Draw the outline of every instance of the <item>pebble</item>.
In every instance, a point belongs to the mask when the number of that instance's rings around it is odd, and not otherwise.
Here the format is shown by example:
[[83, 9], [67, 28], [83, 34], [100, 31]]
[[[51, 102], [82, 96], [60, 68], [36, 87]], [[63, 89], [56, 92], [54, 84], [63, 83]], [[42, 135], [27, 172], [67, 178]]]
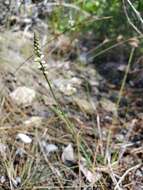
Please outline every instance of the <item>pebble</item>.
[[36, 96], [36, 93], [34, 89], [29, 88], [25, 86], [23, 86], [16, 88], [12, 93], [11, 91], [10, 96], [12, 100], [15, 104], [20, 105], [26, 106], [31, 105], [33, 101]]
[[21, 140], [22, 142], [26, 144], [30, 144], [32, 141], [32, 140], [29, 136], [22, 133], [19, 133], [16, 138]]

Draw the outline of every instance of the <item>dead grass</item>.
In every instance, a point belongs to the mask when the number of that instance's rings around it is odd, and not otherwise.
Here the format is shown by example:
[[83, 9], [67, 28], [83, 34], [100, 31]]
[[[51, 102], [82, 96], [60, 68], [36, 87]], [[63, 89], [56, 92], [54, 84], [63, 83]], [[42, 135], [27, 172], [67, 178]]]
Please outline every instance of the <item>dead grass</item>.
[[[129, 120], [118, 117], [114, 118], [114, 114], [111, 114], [111, 118], [107, 118], [108, 114], [98, 103], [96, 110], [93, 106], [93, 112], [91, 114], [84, 112], [78, 107], [70, 104], [66, 104], [66, 99], [62, 94], [62, 99], [59, 100], [53, 90], [48, 78], [45, 80], [48, 81], [51, 92], [55, 101], [55, 105], [45, 105], [42, 95], [46, 95], [39, 92], [40, 98], [38, 97], [31, 106], [25, 107], [15, 106], [9, 96], [9, 91], [5, 85], [5, 92], [1, 99], [0, 134], [0, 159], [1, 157], [0, 166], [1, 175], [0, 178], [0, 188], [13, 190], [16, 189], [20, 190], [29, 189], [33, 190], [40, 189], [87, 189], [105, 190], [109, 189], [114, 190], [129, 189], [133, 189], [142, 187], [142, 146], [142, 138], [143, 118], [131, 117]], [[25, 121], [29, 120], [35, 113], [35, 106], [40, 112], [41, 105], [48, 112], [48, 116], [42, 118], [42, 122], [38, 123], [30, 123], [26, 126]], [[63, 161], [62, 157], [63, 153], [68, 144], [72, 144], [75, 159]], [[48, 154], [42, 145], [42, 141], [58, 146], [58, 151]], [[32, 138], [32, 144], [25, 144], [16, 138], [18, 133], [23, 133]], [[121, 89], [117, 107], [120, 112], [120, 101], [126, 80], [126, 75], [123, 81], [123, 85]], [[38, 73], [37, 78], [46, 75], [43, 69], [43, 75]], [[40, 88], [43, 88], [39, 84], [35, 84]], [[90, 69], [90, 64], [86, 69]], [[41, 62], [39, 58], [37, 62]], [[128, 75], [128, 71], [124, 74]], [[36, 79], [33, 83], [37, 82]], [[71, 153], [69, 152], [69, 158]]]

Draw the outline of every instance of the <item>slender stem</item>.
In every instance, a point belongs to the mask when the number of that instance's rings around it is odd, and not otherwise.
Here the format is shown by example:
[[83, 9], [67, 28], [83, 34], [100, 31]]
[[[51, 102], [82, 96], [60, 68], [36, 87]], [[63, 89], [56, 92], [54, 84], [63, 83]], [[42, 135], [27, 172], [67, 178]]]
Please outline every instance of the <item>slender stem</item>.
[[[119, 107], [123, 92], [126, 82], [126, 81], [128, 74], [131, 64], [133, 56], [135, 51], [135, 47], [132, 47], [129, 58], [127, 66], [124, 77], [122, 83], [119, 93], [119, 94], [116, 106], [117, 108], [117, 112], [119, 108]], [[107, 141], [106, 151], [108, 152], [111, 139], [112, 133], [112, 127], [111, 127], [108, 134]], [[116, 116], [114, 116], [113, 119], [112, 123], [114, 123], [116, 120]]]
[[118, 111], [119, 106], [122, 96], [123, 92], [126, 82], [127, 78], [130, 68], [133, 56], [135, 51], [135, 47], [133, 47], [131, 51], [129, 59], [125, 73], [122, 83], [119, 93], [118, 99], [117, 102], [117, 109]]

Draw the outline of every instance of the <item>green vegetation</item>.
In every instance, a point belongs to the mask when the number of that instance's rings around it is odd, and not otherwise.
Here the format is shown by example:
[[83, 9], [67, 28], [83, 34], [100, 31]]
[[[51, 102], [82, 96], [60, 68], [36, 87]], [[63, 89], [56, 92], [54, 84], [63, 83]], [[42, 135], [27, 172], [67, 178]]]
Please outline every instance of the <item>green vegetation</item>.
[[131, 48], [129, 44], [130, 38], [134, 37], [139, 38], [140, 43], [139, 47], [136, 52], [137, 57], [139, 57], [143, 51], [142, 45], [143, 43], [142, 39], [143, 25], [143, 21], [142, 17], [143, 13], [143, 1], [135, 1], [132, 3], [129, 1], [107, 0], [102, 0], [94, 1], [96, 0], [85, 1], [87, 0], [79, 1], [71, 0], [70, 3], [68, 1], [64, 3], [57, 3], [56, 6], [53, 6], [53, 10], [48, 21], [52, 33], [56, 34], [62, 33], [66, 33], [72, 39], [79, 38], [86, 42], [87, 39], [87, 45], [91, 50], [88, 54], [92, 61], [96, 56], [96, 62], [101, 62], [104, 60], [119, 60], [121, 56], [126, 60], [131, 50]]
[[[134, 9], [127, 3], [122, 3], [125, 1], [111, 0], [96, 0], [98, 1], [93, 0], [87, 1], [89, 0], [82, 0], [84, 1], [76, 0], [78, 1], [71, 0], [69, 5], [67, 2], [55, 7], [53, 13], [52, 11], [51, 20], [52, 24], [54, 30], [57, 30], [62, 32], [68, 29], [69, 30], [74, 30], [76, 31], [78, 27], [75, 26], [80, 22], [84, 22], [84, 27], [81, 29], [86, 30], [88, 30], [93, 31], [95, 35], [97, 40], [102, 39], [106, 37], [111, 38], [117, 37], [118, 35], [122, 35], [126, 37], [128, 37], [131, 35], [135, 34], [135, 32], [129, 24], [127, 19], [126, 16], [124, 9], [126, 9], [128, 13], [131, 20], [135, 21], [135, 23], [134, 23], [139, 30], [142, 28], [141, 17], [139, 18], [134, 11], [143, 11], [143, 2], [140, 0], [141, 1], [136, 1], [131, 5], [135, 7], [134, 8]], [[101, 19], [96, 21], [96, 17]], [[89, 17], [89, 19], [86, 18]]]

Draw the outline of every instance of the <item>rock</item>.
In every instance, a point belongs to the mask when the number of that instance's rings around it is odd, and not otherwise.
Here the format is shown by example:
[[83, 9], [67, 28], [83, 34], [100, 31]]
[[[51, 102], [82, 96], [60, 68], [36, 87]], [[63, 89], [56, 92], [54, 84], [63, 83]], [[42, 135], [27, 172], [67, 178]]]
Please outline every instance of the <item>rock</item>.
[[56, 48], [61, 52], [59, 53], [66, 53], [70, 51], [72, 46], [71, 43], [71, 42], [70, 38], [64, 35], [61, 35], [58, 39], [56, 44]]
[[15, 155], [21, 157], [21, 158], [25, 156], [23, 155], [27, 153], [26, 152], [23, 148], [17, 148], [16, 153], [15, 151]]
[[87, 60], [87, 54], [84, 52], [80, 54], [78, 58], [80, 62], [86, 65], [88, 63]]
[[52, 153], [56, 152], [58, 149], [58, 147], [54, 144], [50, 144], [44, 141], [42, 141], [41, 144], [44, 149], [45, 152], [48, 157], [51, 153]]
[[25, 126], [40, 126], [40, 125], [42, 121], [42, 117], [34, 116], [29, 119], [25, 121], [24, 122]]
[[11, 93], [10, 92], [10, 96], [13, 102], [18, 105], [26, 106], [31, 105], [33, 101], [36, 96], [36, 94], [35, 90], [32, 89], [24, 86], [20, 86], [22, 87], [19, 87]]
[[74, 77], [70, 79], [69, 82], [74, 85], [81, 85], [82, 83], [81, 79], [77, 78], [78, 77]]
[[76, 93], [77, 92], [76, 88], [71, 85], [72, 84], [68, 84], [65, 86], [61, 86], [60, 91], [61, 89], [61, 93], [62, 91], [65, 95], [70, 96]]
[[110, 99], [102, 98], [100, 101], [100, 103], [103, 109], [105, 109], [107, 111], [111, 112], [116, 115], [117, 115], [117, 108], [116, 104], [109, 100]]
[[29, 136], [22, 133], [19, 133], [16, 138], [16, 139], [20, 139], [23, 143], [28, 144], [29, 144], [33, 141], [32, 140]]
[[74, 77], [70, 79], [57, 79], [53, 81], [54, 85], [65, 95], [70, 96], [76, 93], [77, 91], [76, 87], [80, 85], [81, 85], [82, 81], [78, 78]]
[[87, 114], [93, 114], [95, 112], [96, 106], [95, 102], [91, 101], [93, 102], [89, 102], [88, 100], [81, 98], [76, 97], [73, 99], [73, 103], [77, 105], [80, 109], [82, 111], [86, 113]]
[[[124, 76], [124, 70], [123, 66], [124, 67], [123, 65], [122, 67], [120, 62], [107, 62], [102, 64], [98, 67], [97, 71], [98, 69], [99, 71], [99, 72], [107, 81], [111, 81], [109, 82], [111, 83], [118, 86], [120, 83], [121, 85], [122, 80]], [[124, 63], [121, 64], [124, 65]]]

